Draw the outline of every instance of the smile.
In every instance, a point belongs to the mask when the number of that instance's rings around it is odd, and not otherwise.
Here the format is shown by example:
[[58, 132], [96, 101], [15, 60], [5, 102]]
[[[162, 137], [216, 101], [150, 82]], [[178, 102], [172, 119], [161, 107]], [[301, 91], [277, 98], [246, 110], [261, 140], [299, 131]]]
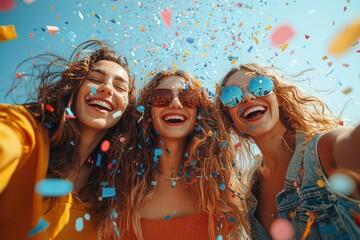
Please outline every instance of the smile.
[[166, 122], [166, 123], [175, 124], [180, 124], [186, 121], [188, 119], [185, 116], [177, 114], [176, 115], [174, 114], [166, 114], [166, 115], [162, 117], [162, 120]]
[[260, 118], [267, 110], [267, 108], [263, 106], [256, 106], [254, 107], [250, 107], [243, 109], [243, 110], [240, 114], [241, 117], [246, 119], [249, 120], [256, 120]]
[[114, 109], [113, 105], [108, 100], [96, 98], [89, 98], [91, 99], [87, 99], [87, 104], [89, 104], [91, 106], [96, 107], [102, 110], [111, 111]]

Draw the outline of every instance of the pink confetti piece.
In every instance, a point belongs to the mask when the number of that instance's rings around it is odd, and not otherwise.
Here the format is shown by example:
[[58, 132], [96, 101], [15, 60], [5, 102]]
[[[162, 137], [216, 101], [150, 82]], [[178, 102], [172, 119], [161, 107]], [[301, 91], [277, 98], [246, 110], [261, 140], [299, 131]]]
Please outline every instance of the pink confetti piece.
[[119, 140], [121, 142], [125, 142], [126, 138], [124, 137], [120, 137]]
[[270, 41], [273, 46], [277, 46], [282, 45], [289, 41], [290, 40], [295, 36], [295, 32], [293, 28], [289, 25], [282, 25], [278, 27], [271, 33], [270, 37]]
[[59, 30], [59, 28], [55, 26], [47, 26], [47, 29], [51, 36], [54, 36]]
[[37, 0], [22, 0], [25, 2], [23, 3], [30, 4], [31, 4]]
[[106, 152], [109, 150], [110, 146], [110, 142], [108, 140], [104, 140], [101, 144], [101, 148], [100, 146], [101, 151]]
[[167, 8], [168, 9], [166, 9], [161, 12], [161, 16], [166, 26], [169, 28], [171, 27], [171, 20], [172, 14], [171, 10]]
[[270, 234], [273, 239], [280, 240], [290, 240], [294, 238], [294, 230], [292, 225], [288, 220], [279, 218], [280, 219], [277, 219], [271, 224], [270, 229]]
[[1, 0], [0, 3], [0, 12], [4, 12], [12, 10], [14, 7], [15, 9], [16, 4], [16, 1], [14, 0]]

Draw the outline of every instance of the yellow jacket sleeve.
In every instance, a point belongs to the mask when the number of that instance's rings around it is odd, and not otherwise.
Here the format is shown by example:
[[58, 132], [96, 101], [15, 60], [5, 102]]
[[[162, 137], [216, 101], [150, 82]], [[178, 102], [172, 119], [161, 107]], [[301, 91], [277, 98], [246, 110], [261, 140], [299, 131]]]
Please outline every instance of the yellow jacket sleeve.
[[22, 106], [14, 106], [6, 104], [1, 104], [0, 107], [0, 180], [0, 192], [1, 194], [6, 187], [16, 169], [20, 167], [27, 158], [27, 157], [34, 147], [35, 143], [35, 135], [34, 124], [37, 124], [30, 113]]

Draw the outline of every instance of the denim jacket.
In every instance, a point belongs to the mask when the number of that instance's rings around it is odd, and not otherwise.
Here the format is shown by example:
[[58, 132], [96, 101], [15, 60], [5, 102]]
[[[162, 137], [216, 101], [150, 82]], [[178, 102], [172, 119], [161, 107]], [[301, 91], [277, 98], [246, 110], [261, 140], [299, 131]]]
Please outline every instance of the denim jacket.
[[[284, 188], [276, 197], [277, 214], [279, 218], [284, 218], [290, 221], [294, 227], [295, 233], [294, 239], [301, 239], [307, 227], [311, 229], [306, 239], [329, 239], [340, 240], [351, 239], [356, 240], [360, 239], [360, 202], [332, 190], [326, 178], [320, 163], [317, 152], [318, 141], [321, 135], [317, 134], [312, 139], [308, 140], [304, 132], [298, 132], [296, 138], [296, 148], [288, 168], [284, 183]], [[250, 222], [252, 230], [252, 237], [257, 240], [271, 239], [270, 237], [254, 216], [257, 204], [255, 196], [251, 194], [250, 201]]]

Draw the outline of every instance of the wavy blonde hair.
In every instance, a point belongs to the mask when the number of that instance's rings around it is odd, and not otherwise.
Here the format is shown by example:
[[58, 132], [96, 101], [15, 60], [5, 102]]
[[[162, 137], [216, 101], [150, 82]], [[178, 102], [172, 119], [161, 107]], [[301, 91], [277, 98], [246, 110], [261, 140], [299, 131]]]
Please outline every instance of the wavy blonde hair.
[[[295, 135], [297, 131], [302, 131], [306, 133], [309, 138], [316, 133], [333, 129], [339, 126], [340, 120], [337, 116], [334, 115], [325, 103], [318, 98], [304, 93], [296, 86], [290, 83], [289, 79], [295, 79], [298, 77], [303, 75], [307, 70], [295, 75], [289, 75], [280, 70], [276, 70], [272, 67], [267, 67], [254, 63], [247, 63], [232, 69], [225, 75], [217, 89], [215, 103], [216, 108], [219, 109], [220, 117], [219, 125], [229, 130], [230, 134], [234, 134], [238, 137], [239, 153], [243, 159], [249, 159], [254, 156], [251, 150], [251, 138], [237, 130], [226, 108], [222, 103], [220, 99], [221, 93], [221, 87], [224, 86], [230, 76], [236, 72], [242, 70], [258, 75], [270, 76], [274, 83], [274, 87], [273, 91], [277, 97], [278, 102], [282, 104], [279, 106], [280, 118], [281, 121], [287, 129], [287, 134]], [[253, 166], [249, 161], [245, 165]]]
[[[149, 100], [150, 92], [160, 84], [163, 78], [170, 76], [178, 76], [184, 78], [188, 88], [198, 90], [200, 99], [197, 108], [198, 119], [196, 128], [187, 137], [184, 152], [185, 154], [181, 176], [181, 180], [191, 189], [201, 210], [209, 214], [209, 232], [212, 239], [216, 239], [216, 235], [215, 228], [220, 224], [224, 230], [222, 232], [230, 233], [234, 237], [240, 234], [238, 229], [243, 227], [248, 230], [248, 225], [242, 200], [237, 196], [241, 195], [241, 191], [237, 176], [238, 172], [234, 167], [235, 158], [228, 158], [227, 149], [229, 149], [228, 145], [222, 138], [224, 133], [220, 134], [216, 121], [211, 114], [214, 109], [213, 104], [209, 97], [202, 89], [200, 83], [186, 72], [173, 68], [169, 70], [162, 71], [154, 75], [148, 84], [143, 88], [138, 102], [138, 106], [144, 106], [143, 119], [140, 121], [138, 135], [139, 156], [134, 164], [134, 168], [131, 173], [132, 189], [127, 201], [132, 203], [131, 211], [121, 216], [120, 226], [123, 226], [122, 232], [128, 230], [131, 226], [138, 239], [143, 239], [140, 221], [142, 206], [146, 198], [150, 196], [153, 192], [153, 187], [151, 183], [155, 177], [153, 154], [159, 140], [157, 135], [151, 122], [151, 104]], [[219, 189], [222, 184], [227, 188], [224, 190]], [[228, 239], [227, 235], [223, 238]]]

